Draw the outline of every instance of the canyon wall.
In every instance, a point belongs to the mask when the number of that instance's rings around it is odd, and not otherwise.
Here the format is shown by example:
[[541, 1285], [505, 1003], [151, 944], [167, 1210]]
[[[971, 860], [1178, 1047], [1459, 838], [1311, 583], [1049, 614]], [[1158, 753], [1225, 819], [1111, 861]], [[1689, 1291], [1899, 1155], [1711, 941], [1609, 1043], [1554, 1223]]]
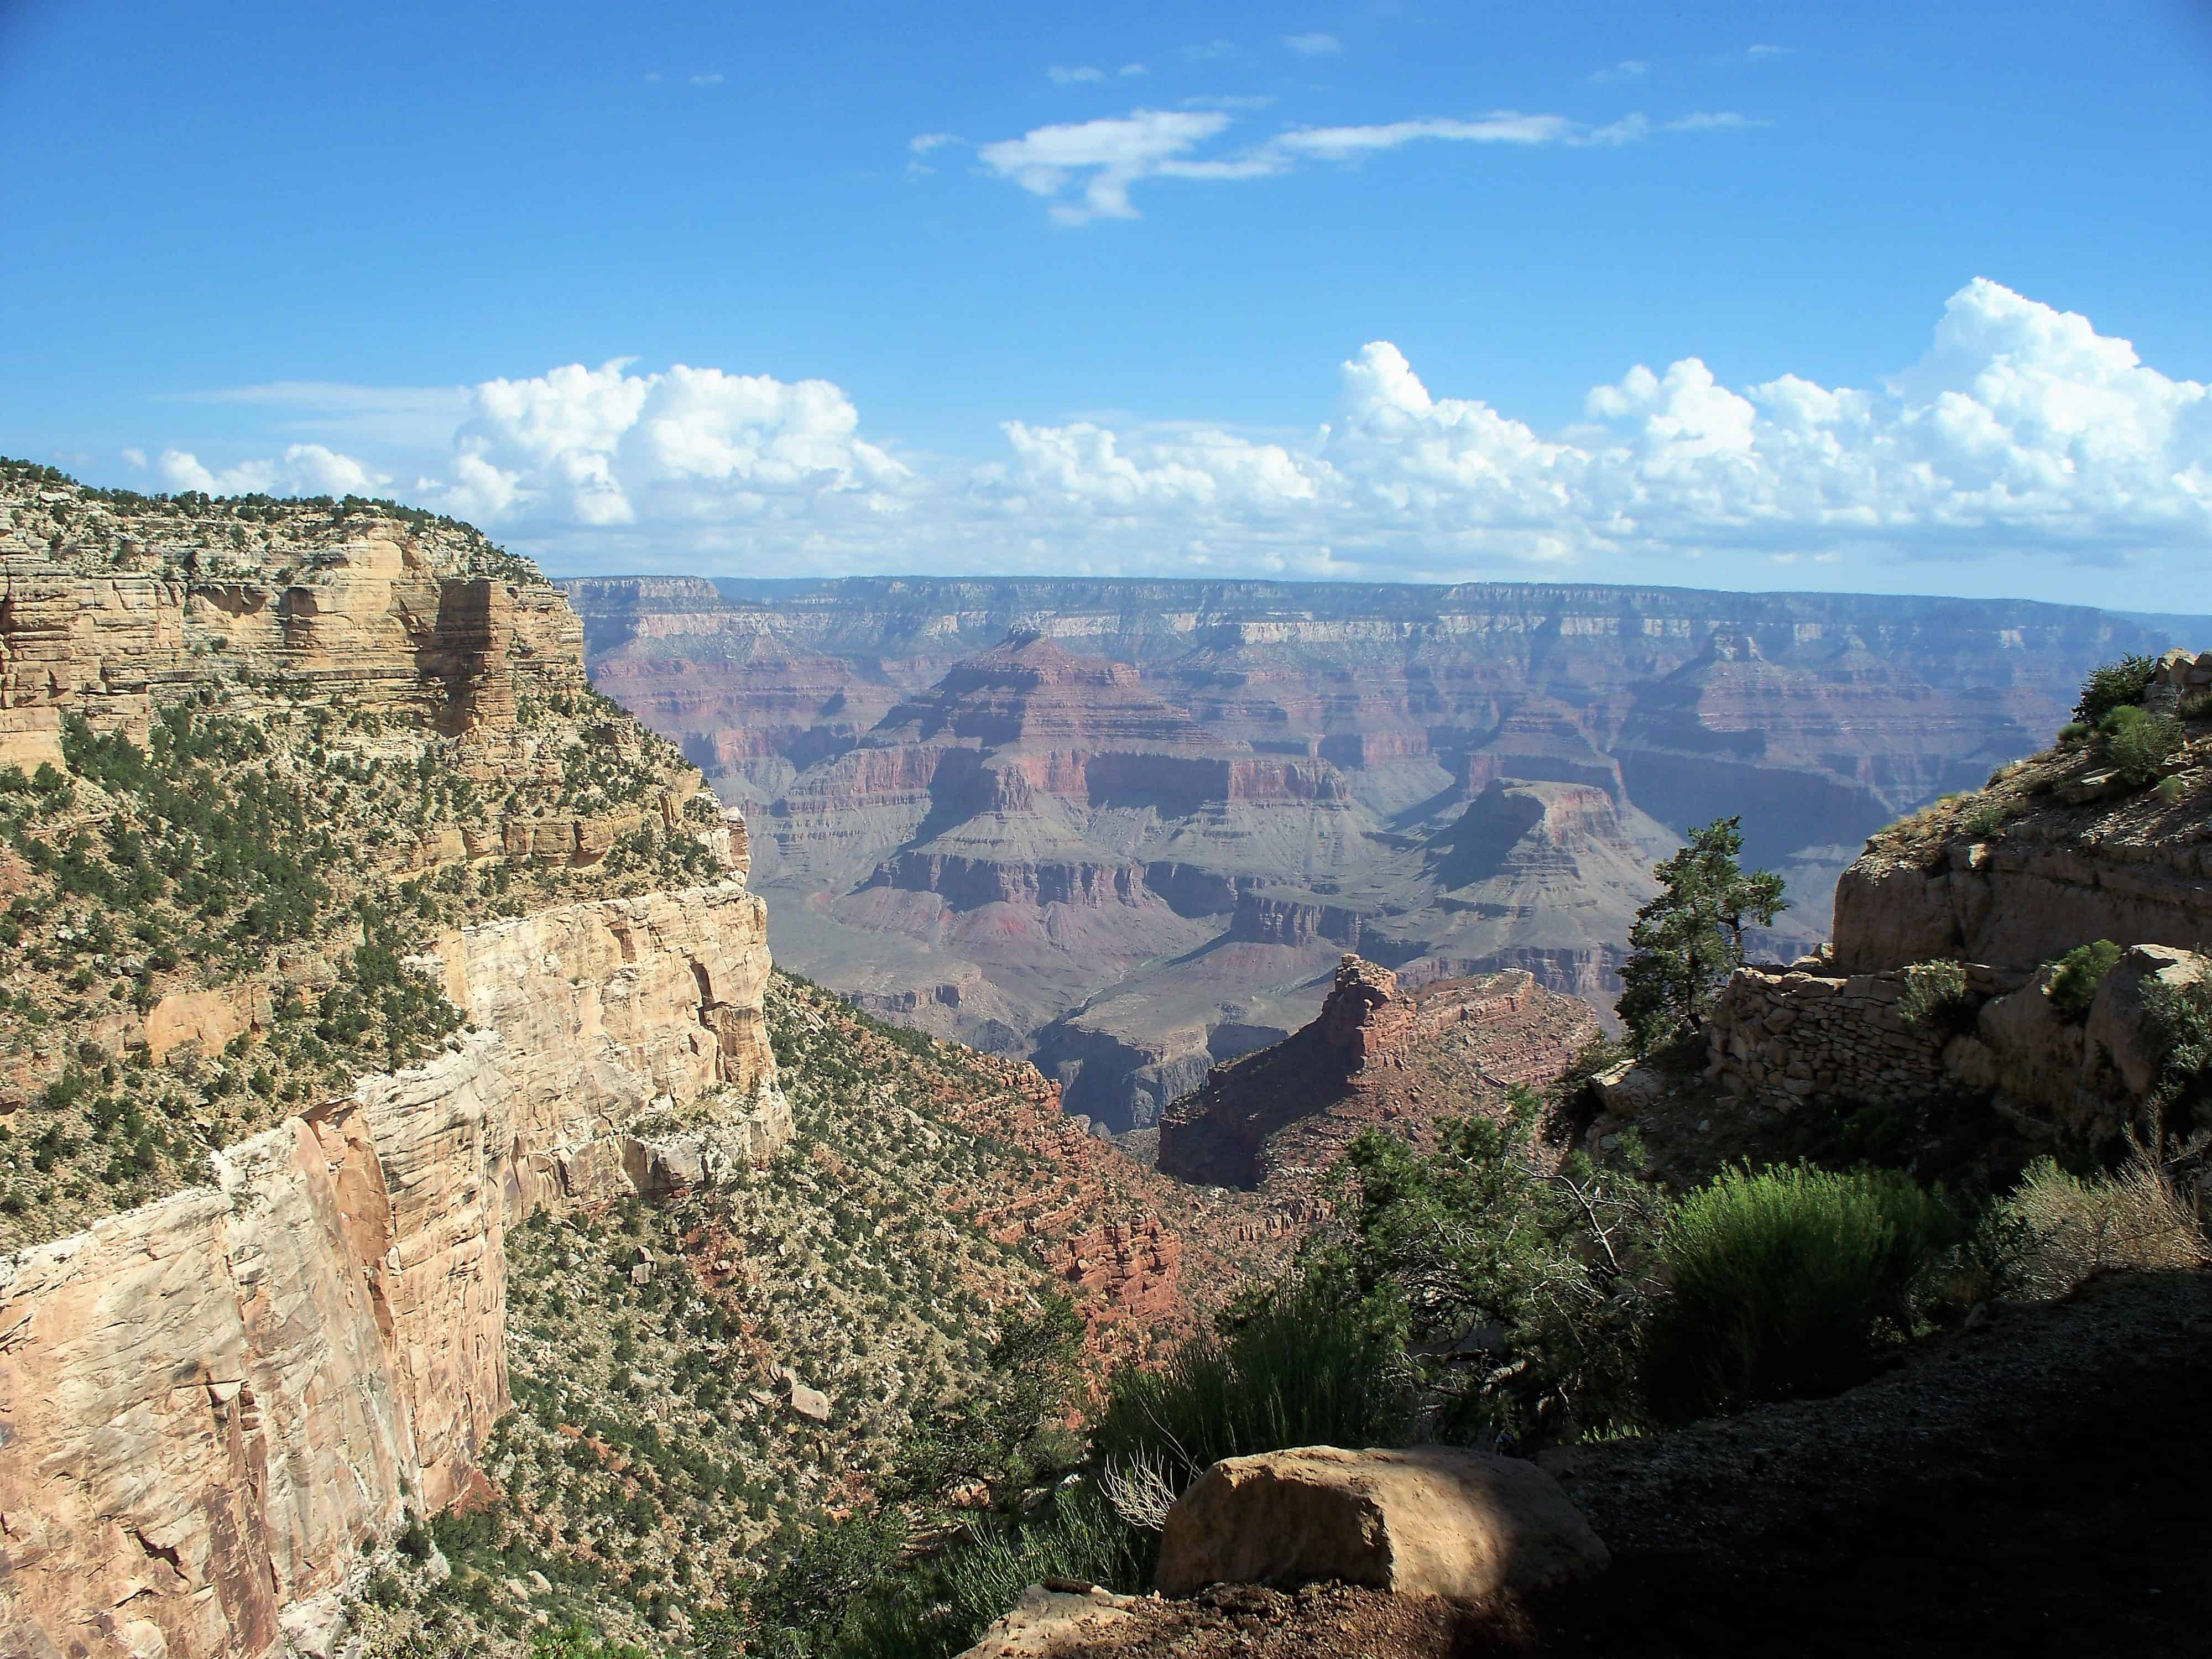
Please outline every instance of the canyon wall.
[[2164, 642], [2137, 623], [2091, 610], [2031, 604], [1530, 584], [1386, 585], [903, 578], [777, 584], [641, 578], [572, 581], [597, 682], [752, 807], [761, 889], [775, 902], [780, 952], [793, 966], [895, 1017], [1034, 1060], [1065, 1085], [1071, 1107], [1118, 1129], [1154, 1121], [1170, 1084], [1298, 1028], [1320, 1007], [1338, 952], [1352, 948], [1415, 981], [1523, 968], [1546, 987], [1610, 1006], [1621, 945], [1656, 861], [1689, 823], [1741, 813], [1750, 859], [1785, 874], [1794, 905], [1758, 948], [1786, 958], [1826, 936], [1832, 884], [1868, 834], [2044, 741], [2095, 663]]
[[687, 891], [577, 905], [464, 931], [440, 943], [440, 967], [477, 1027], [428, 1066], [380, 1077], [211, 1159], [214, 1183], [98, 1223], [88, 1232], [23, 1253], [0, 1288], [0, 1649], [38, 1656], [257, 1655], [274, 1651], [287, 1606], [339, 1587], [366, 1540], [387, 1535], [404, 1509], [439, 1510], [478, 1478], [475, 1454], [508, 1403], [504, 1356], [504, 1231], [537, 1205], [684, 1184], [772, 1153], [791, 1131], [760, 1013], [769, 963], [763, 902], [733, 882]]

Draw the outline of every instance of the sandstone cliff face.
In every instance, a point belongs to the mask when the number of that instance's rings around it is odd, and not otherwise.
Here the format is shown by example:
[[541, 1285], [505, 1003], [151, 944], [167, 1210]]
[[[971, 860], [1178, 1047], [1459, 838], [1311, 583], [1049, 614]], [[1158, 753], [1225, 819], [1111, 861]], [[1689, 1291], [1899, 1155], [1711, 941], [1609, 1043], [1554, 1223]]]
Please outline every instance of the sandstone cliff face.
[[353, 1093], [216, 1157], [216, 1182], [24, 1254], [0, 1288], [0, 1528], [8, 1550], [0, 1629], [9, 1651], [109, 1656], [273, 1652], [283, 1607], [342, 1583], [362, 1539], [388, 1532], [407, 1504], [442, 1508], [473, 1478], [477, 1451], [508, 1403], [504, 1347], [504, 1230], [538, 1204], [639, 1187], [659, 1191], [773, 1152], [791, 1129], [761, 1018], [768, 961], [764, 905], [734, 882], [714, 888], [572, 907], [459, 933], [440, 951], [448, 984], [480, 1029], [430, 1066], [360, 1081]]

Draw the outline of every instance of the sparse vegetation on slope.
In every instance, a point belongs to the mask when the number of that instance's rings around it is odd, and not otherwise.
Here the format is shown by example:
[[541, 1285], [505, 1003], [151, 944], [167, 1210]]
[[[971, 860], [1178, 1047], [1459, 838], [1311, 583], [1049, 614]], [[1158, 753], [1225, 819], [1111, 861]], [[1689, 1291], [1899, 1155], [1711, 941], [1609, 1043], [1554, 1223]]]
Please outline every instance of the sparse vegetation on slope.
[[[798, 1133], [767, 1170], [654, 1207], [631, 1203], [559, 1218], [542, 1214], [509, 1236], [509, 1369], [517, 1407], [484, 1456], [496, 1493], [483, 1507], [433, 1522], [454, 1571], [447, 1582], [396, 1560], [368, 1588], [364, 1619], [392, 1654], [516, 1653], [538, 1613], [664, 1653], [826, 1652], [877, 1619], [899, 1620], [920, 1583], [891, 1571], [909, 1545], [943, 1537], [975, 1504], [979, 1534], [941, 1565], [988, 1583], [1000, 1566], [1049, 1547], [994, 1510], [1083, 1455], [1069, 1418], [1106, 1352], [1122, 1352], [1093, 1300], [1068, 1304], [1047, 1267], [1051, 1245], [1131, 1200], [1098, 1193], [1049, 1232], [993, 1224], [1053, 1188], [1051, 1160], [1015, 1137], [1049, 1102], [1033, 1070], [872, 1021], [818, 988], [779, 973], [768, 994], [769, 1027]], [[1077, 1137], [1069, 1152], [1119, 1156]]]

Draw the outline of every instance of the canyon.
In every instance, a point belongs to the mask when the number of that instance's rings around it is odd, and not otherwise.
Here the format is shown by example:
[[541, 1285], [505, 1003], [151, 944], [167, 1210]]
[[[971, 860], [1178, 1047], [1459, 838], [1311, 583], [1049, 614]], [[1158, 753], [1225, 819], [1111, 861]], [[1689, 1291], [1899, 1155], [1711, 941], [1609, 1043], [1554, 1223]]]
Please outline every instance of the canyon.
[[1521, 969], [1542, 987], [1609, 1008], [1633, 910], [1652, 892], [1650, 869], [1690, 823], [1741, 814], [1749, 859], [1786, 875], [1792, 905], [1755, 948], [1786, 959], [1827, 936], [1833, 884], [1875, 830], [2041, 745], [2098, 661], [2166, 643], [2144, 623], [2086, 608], [2007, 602], [1498, 583], [1441, 587], [1191, 580], [869, 579], [787, 583], [647, 577], [570, 580], [595, 684], [689, 756], [752, 820], [757, 889], [772, 897], [779, 957], [883, 1016], [1035, 1062], [1062, 1084], [1068, 1107], [1144, 1150], [1164, 1111], [1222, 1061], [1285, 1037], [1316, 1016], [1346, 950], [1391, 969], [1407, 982]]

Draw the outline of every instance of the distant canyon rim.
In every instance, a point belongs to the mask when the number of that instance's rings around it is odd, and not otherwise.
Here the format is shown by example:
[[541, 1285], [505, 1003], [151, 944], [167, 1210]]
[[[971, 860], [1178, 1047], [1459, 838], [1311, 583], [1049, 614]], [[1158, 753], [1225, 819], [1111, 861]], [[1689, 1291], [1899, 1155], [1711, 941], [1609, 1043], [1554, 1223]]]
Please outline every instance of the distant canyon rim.
[[1036, 1063], [1062, 1083], [1067, 1110], [1139, 1139], [1218, 1062], [1280, 1039], [1314, 1018], [1346, 951], [1395, 969], [1402, 982], [1523, 968], [1541, 985], [1610, 1009], [1633, 911], [1653, 890], [1650, 870], [1689, 824], [1741, 814], [1749, 859], [1784, 872], [1792, 904], [1754, 953], [1784, 958], [1826, 937], [1835, 879], [1874, 830], [2046, 742], [2097, 663], [2172, 643], [2154, 619], [2037, 602], [1540, 584], [1400, 585], [1084, 579], [861, 578], [787, 582], [643, 576], [569, 580], [595, 684], [683, 750], [752, 822], [753, 887], [769, 899], [776, 960], [888, 1018]]

